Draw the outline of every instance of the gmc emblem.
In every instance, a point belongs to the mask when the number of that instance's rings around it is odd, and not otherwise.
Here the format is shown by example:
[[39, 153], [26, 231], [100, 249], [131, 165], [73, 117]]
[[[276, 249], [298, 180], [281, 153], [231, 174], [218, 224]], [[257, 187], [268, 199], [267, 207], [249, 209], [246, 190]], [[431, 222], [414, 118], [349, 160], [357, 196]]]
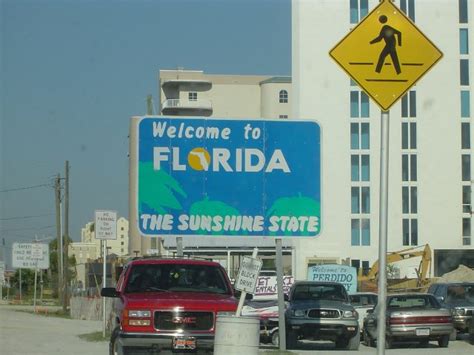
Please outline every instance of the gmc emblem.
[[172, 323], [177, 324], [195, 324], [197, 320], [196, 321], [196, 317], [188, 317], [176, 316], [171, 319]]

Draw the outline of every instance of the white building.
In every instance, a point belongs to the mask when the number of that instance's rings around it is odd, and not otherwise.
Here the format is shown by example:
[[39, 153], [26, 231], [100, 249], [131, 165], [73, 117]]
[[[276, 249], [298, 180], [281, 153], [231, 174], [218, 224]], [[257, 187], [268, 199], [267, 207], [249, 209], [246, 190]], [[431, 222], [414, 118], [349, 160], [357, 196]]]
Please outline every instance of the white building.
[[159, 76], [160, 110], [161, 115], [196, 116], [206, 116], [224, 118], [232, 117], [237, 118], [288, 118], [291, 111], [289, 100], [291, 93], [291, 77], [285, 77], [234, 75], [218, 75], [206, 74], [202, 71], [178, 69], [179, 70], [160, 70]]
[[[129, 255], [129, 224], [128, 220], [123, 217], [117, 219], [117, 240], [107, 240], [107, 254], [115, 254], [118, 256], [124, 256]], [[81, 230], [81, 243], [72, 243], [77, 245], [82, 244], [91, 244], [96, 246], [97, 253], [96, 257], [103, 256], [103, 251], [101, 241], [95, 238], [95, 222], [88, 222]]]
[[[388, 251], [394, 251], [429, 243], [433, 251], [432, 271], [435, 276], [462, 263], [474, 265], [474, 244], [471, 236], [472, 138], [471, 109], [472, 96], [470, 81], [473, 77], [471, 54], [473, 43], [474, 3], [466, 0], [396, 0], [395, 4], [402, 9], [444, 54], [444, 58], [390, 110], [388, 245]], [[318, 238], [294, 241], [297, 260], [295, 278], [305, 278], [308, 264], [329, 260], [336, 262], [350, 258], [353, 266], [369, 267], [378, 257], [380, 142], [380, 109], [359, 89], [330, 57], [328, 53], [370, 10], [379, 4], [379, 0], [294, 0], [292, 6], [292, 39], [293, 117], [317, 120], [322, 128], [322, 231]], [[413, 259], [405, 261], [401, 275], [412, 275], [419, 262]]]

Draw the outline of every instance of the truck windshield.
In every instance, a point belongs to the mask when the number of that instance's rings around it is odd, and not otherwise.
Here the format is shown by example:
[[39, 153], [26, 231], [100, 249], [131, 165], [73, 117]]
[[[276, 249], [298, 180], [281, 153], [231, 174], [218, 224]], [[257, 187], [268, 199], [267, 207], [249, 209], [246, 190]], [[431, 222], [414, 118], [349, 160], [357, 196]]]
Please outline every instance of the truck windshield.
[[296, 301], [309, 300], [328, 300], [347, 301], [347, 296], [343, 287], [344, 286], [332, 285], [299, 285], [295, 287], [292, 299]]
[[474, 304], [474, 284], [467, 284], [465, 285], [462, 284], [458, 285], [448, 286], [447, 293], [446, 302], [455, 304], [456, 303], [461, 303]]
[[134, 265], [131, 270], [125, 290], [126, 293], [141, 292], [202, 292], [224, 294], [230, 293], [223, 274], [220, 269], [215, 267], [199, 265], [184, 265], [162, 264], [147, 264], [145, 265]]

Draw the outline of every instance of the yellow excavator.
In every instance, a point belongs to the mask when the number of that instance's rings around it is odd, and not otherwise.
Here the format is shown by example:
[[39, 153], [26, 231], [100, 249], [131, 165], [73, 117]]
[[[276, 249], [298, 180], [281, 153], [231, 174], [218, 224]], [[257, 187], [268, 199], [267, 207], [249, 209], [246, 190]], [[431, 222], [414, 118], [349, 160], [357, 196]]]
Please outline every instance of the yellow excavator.
[[[390, 282], [389, 286], [389, 290], [394, 291], [399, 290], [420, 289], [427, 285], [427, 275], [430, 268], [432, 257], [431, 249], [428, 243], [427, 245], [414, 247], [387, 253], [386, 263], [388, 264], [412, 258], [421, 257], [419, 266], [416, 270], [417, 275], [417, 279], [402, 279], [395, 283]], [[379, 271], [379, 260], [375, 261], [367, 275], [362, 275], [360, 269], [358, 278], [359, 284], [359, 289], [366, 291], [373, 291], [377, 289], [377, 278]]]

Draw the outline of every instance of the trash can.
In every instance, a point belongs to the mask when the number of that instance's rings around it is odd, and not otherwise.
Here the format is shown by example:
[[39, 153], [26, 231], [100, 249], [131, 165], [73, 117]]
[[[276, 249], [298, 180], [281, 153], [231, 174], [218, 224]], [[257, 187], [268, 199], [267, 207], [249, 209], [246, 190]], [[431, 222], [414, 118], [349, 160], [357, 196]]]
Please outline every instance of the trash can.
[[217, 355], [251, 355], [258, 354], [259, 349], [260, 329], [260, 320], [256, 317], [237, 317], [234, 315], [218, 315], [216, 323], [216, 327], [214, 347], [214, 354]]

